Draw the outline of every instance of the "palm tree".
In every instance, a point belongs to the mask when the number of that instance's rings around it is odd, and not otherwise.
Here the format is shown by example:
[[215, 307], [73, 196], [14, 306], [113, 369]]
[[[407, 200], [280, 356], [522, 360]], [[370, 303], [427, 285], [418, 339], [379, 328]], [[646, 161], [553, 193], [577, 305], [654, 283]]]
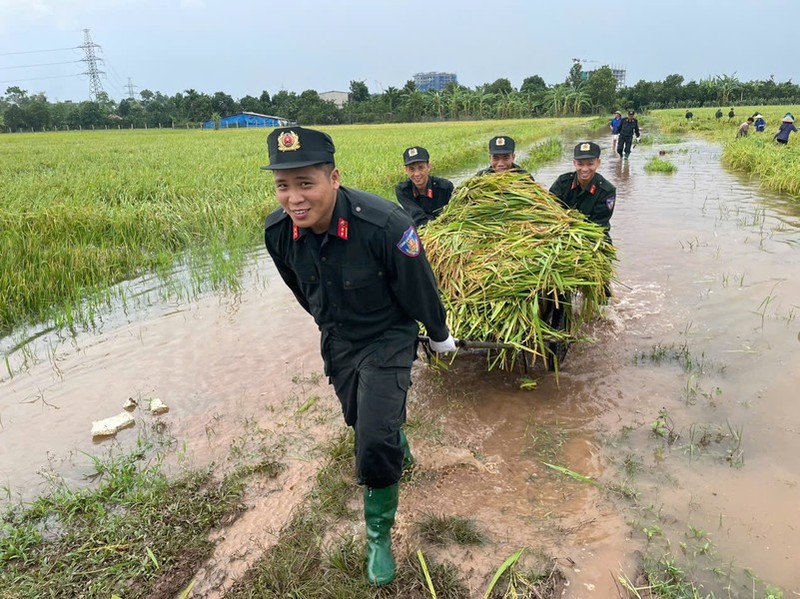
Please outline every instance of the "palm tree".
[[570, 92], [570, 88], [562, 84], [554, 86], [545, 93], [545, 106], [548, 112], [555, 116], [561, 116], [566, 112], [567, 104]]
[[580, 115], [583, 109], [591, 107], [592, 104], [590, 95], [583, 90], [582, 84], [570, 92], [567, 98], [567, 105], [571, 106], [572, 112], [575, 115]]
[[721, 105], [727, 105], [730, 103], [730, 99], [734, 92], [739, 90], [742, 86], [741, 82], [739, 81], [734, 72], [732, 75], [727, 75], [717, 76], [714, 81], [716, 86], [718, 99]]

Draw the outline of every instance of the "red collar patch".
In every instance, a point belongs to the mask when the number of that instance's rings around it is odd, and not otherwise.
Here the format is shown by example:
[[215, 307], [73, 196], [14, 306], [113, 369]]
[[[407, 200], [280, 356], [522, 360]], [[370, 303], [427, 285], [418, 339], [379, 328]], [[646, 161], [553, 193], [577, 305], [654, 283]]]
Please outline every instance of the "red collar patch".
[[[421, 194], [416, 186], [415, 186], [412, 181], [412, 185], [413, 197], [418, 197], [423, 194]], [[431, 199], [433, 198], [433, 192], [432, 187], [428, 186], [426, 191], [425, 196]]]
[[299, 228], [297, 225], [293, 224], [292, 231], [292, 239], [296, 241], [299, 237]]
[[595, 184], [594, 184], [590, 187], [589, 192], [590, 194], [594, 194], [597, 188]]
[[344, 240], [348, 240], [349, 223], [345, 219], [340, 217], [338, 221], [337, 228], [337, 236]]

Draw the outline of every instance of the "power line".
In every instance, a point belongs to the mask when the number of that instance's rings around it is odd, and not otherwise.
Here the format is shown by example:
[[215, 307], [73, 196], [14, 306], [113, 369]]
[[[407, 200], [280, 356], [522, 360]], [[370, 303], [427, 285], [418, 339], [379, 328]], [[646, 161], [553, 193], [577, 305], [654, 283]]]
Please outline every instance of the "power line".
[[7, 80], [0, 81], [0, 83], [12, 83], [17, 82], [50, 79], [65, 78], [78, 77], [84, 74], [82, 73], [77, 73], [70, 75], [64, 75], [44, 77], [24, 78], [21, 79]]
[[0, 53], [0, 56], [4, 56], [17, 55], [38, 53], [55, 52], [69, 50], [79, 49], [82, 47], [69, 47], [67, 48], [62, 48], [43, 50], [22, 51], [18, 52], [14, 52]]
[[58, 65], [71, 64], [82, 62], [82, 60], [73, 60], [75, 61], [70, 61], [47, 63], [43, 63], [28, 65], [4, 66], [6, 67], [0, 66], [0, 70], [14, 69], [27, 68]]

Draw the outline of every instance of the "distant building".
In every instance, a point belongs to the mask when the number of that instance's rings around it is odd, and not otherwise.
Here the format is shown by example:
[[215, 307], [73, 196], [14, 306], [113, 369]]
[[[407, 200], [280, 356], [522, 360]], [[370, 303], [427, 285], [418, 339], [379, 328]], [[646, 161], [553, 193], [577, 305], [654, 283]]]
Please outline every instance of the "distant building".
[[348, 92], [338, 91], [326, 91], [328, 92], [319, 93], [319, 97], [323, 100], [327, 101], [331, 101], [339, 108], [343, 108], [345, 104], [349, 103], [350, 95]]
[[418, 91], [440, 91], [449, 83], [457, 83], [457, 77], [455, 73], [433, 72], [428, 72], [424, 73], [418, 73], [414, 75], [414, 83]]
[[[219, 120], [219, 128], [243, 128], [266, 127], [278, 127], [293, 124], [290, 120], [281, 117], [266, 115], [250, 112], [243, 112], [224, 117]], [[208, 120], [203, 123], [203, 128], [215, 129], [215, 120]]]
[[[617, 82], [616, 86], [618, 90], [619, 89], [625, 87], [626, 75], [626, 71], [625, 67], [613, 66], [609, 66]], [[591, 74], [595, 72], [595, 69], [590, 71], [581, 71], [580, 76], [582, 81], [586, 81]]]

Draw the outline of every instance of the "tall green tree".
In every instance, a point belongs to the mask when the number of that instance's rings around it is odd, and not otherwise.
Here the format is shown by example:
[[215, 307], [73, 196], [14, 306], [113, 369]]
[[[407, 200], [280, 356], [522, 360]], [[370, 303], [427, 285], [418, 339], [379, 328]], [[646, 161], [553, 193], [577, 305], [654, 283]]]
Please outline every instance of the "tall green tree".
[[547, 90], [547, 84], [541, 76], [537, 75], [533, 75], [525, 78], [520, 88], [520, 93], [537, 94]]
[[350, 98], [351, 102], [364, 102], [370, 99], [370, 95], [369, 90], [364, 81], [352, 80], [350, 82]]
[[599, 109], [607, 111], [612, 111], [616, 101], [616, 91], [617, 81], [611, 69], [606, 65], [591, 73], [585, 83], [580, 87], [589, 97], [590, 103]]

